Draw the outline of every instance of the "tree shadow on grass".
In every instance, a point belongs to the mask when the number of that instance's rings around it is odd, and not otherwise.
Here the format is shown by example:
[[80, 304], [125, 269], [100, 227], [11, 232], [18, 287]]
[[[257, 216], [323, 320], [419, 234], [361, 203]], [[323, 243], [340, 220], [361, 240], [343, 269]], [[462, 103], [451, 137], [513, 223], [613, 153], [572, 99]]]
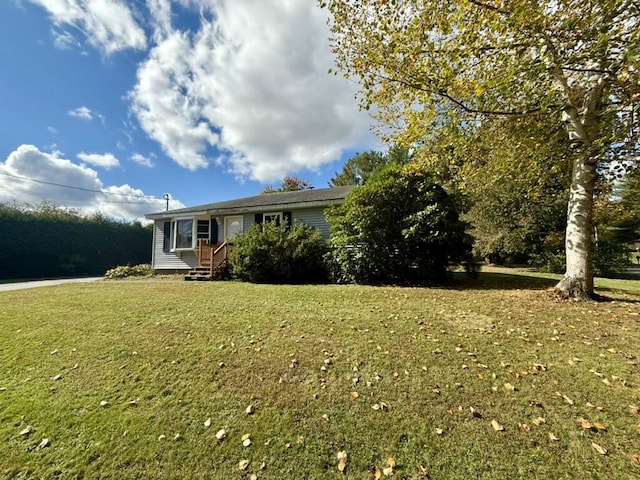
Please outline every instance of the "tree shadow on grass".
[[[470, 278], [464, 273], [460, 272], [456, 272], [453, 276], [453, 283], [450, 288], [457, 290], [535, 290], [543, 291], [550, 289], [557, 284], [558, 279], [515, 274], [504, 272], [479, 272], [478, 277], [474, 279]], [[621, 288], [596, 285], [596, 301], [601, 302], [616, 302], [634, 304], [640, 303], [637, 293]]]
[[456, 272], [453, 277], [454, 281], [453, 288], [461, 290], [515, 290], [519, 289], [526, 290], [544, 290], [554, 287], [559, 280], [553, 279], [514, 274], [506, 273], [484, 272], [479, 272], [478, 277], [474, 279], [470, 278], [464, 273]]

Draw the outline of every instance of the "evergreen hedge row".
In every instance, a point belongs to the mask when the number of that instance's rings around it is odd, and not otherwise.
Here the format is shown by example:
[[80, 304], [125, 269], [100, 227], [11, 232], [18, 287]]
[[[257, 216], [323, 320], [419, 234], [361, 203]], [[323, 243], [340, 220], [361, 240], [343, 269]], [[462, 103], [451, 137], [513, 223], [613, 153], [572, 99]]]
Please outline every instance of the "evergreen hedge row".
[[33, 210], [0, 204], [0, 279], [39, 278], [104, 275], [107, 270], [119, 265], [149, 263], [151, 255], [152, 231], [150, 227], [144, 227], [138, 222], [130, 223], [110, 219], [100, 214], [85, 217], [74, 211], [44, 204]]

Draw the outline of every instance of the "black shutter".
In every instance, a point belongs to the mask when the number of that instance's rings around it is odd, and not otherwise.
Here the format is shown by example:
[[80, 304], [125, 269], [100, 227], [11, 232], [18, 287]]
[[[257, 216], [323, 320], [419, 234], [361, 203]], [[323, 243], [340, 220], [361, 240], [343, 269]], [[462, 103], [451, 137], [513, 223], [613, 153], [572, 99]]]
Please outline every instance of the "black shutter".
[[283, 214], [283, 222], [287, 229], [288, 230], [289, 230], [292, 224], [292, 212], [288, 211], [284, 211]]
[[255, 216], [255, 223], [260, 224], [264, 223], [263, 222], [263, 214], [261, 213], [256, 213]]
[[167, 253], [168, 252], [170, 251], [171, 247], [171, 222], [167, 221], [168, 222], [164, 222], [163, 229], [163, 252]]
[[210, 233], [209, 243], [214, 244], [218, 243], [218, 224], [216, 218], [211, 218], [211, 222]]

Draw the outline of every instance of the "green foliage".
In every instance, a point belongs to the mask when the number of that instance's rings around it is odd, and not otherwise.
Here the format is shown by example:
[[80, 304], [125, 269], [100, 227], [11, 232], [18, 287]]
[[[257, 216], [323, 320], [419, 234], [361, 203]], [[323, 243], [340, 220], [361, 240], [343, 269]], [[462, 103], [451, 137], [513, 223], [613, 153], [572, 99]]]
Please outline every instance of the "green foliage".
[[[626, 247], [615, 239], [609, 236], [604, 236], [604, 238], [599, 238], [595, 246], [593, 260], [595, 274], [601, 277], [612, 277], [624, 272], [629, 265], [629, 253]], [[550, 247], [543, 249], [541, 252], [531, 255], [530, 264], [543, 272], [556, 273], [563, 273], [566, 260], [564, 250], [560, 247]]]
[[83, 216], [77, 212], [48, 204], [43, 204], [31, 209], [0, 205], [0, 252], [0, 278], [38, 278], [72, 276], [101, 275], [107, 270], [119, 265], [144, 263], [150, 260], [152, 233], [150, 227], [143, 227], [138, 223], [132, 224], [111, 220], [103, 215]]
[[549, 131], [562, 129], [566, 139], [551, 156], [560, 168], [568, 161], [573, 165], [567, 213], [567, 274], [556, 288], [569, 296], [587, 298], [593, 293], [593, 273], [591, 269], [593, 201], [597, 164], [615, 158], [619, 161], [637, 161], [640, 144], [637, 140], [637, 111], [640, 104], [640, 69], [638, 63], [640, 17], [634, 3], [627, 0], [551, 1], [512, 0], [507, 2], [455, 0], [408, 0], [400, 2], [381, 2], [377, 0], [318, 0], [331, 13], [332, 45], [338, 69], [361, 84], [361, 105], [379, 119], [378, 131], [383, 140], [416, 146], [430, 152], [431, 140], [444, 129], [459, 125], [472, 129], [484, 123], [511, 117], [515, 123], [531, 115], [540, 116], [548, 128], [530, 130], [526, 121], [495, 140], [505, 147], [523, 142], [545, 144]]
[[329, 186], [333, 187], [355, 185], [361, 185], [365, 183], [376, 173], [388, 164], [393, 163], [401, 165], [408, 163], [410, 160], [409, 150], [395, 144], [386, 153], [373, 150], [358, 154], [347, 161], [344, 166], [342, 172], [336, 172], [329, 182]]
[[450, 266], [469, 261], [473, 239], [465, 232], [467, 225], [460, 219], [456, 200], [446, 192], [420, 164], [410, 164], [404, 167], [393, 164], [384, 168], [363, 186], [353, 190], [343, 204], [328, 210], [326, 216], [331, 225], [332, 233], [330, 239], [332, 276], [339, 282], [413, 284], [429, 282], [440, 282], [445, 280]]
[[256, 283], [312, 283], [326, 281], [326, 271], [323, 258], [326, 250], [320, 230], [301, 223], [296, 223], [292, 226], [286, 225], [277, 225], [273, 222], [266, 222], [262, 224], [255, 224], [245, 233], [234, 240], [234, 245], [230, 255], [230, 259], [233, 275], [241, 280]]
[[285, 176], [280, 186], [281, 187], [276, 187], [268, 186], [263, 189], [261, 193], [265, 194], [283, 192], [305, 190], [312, 189], [313, 187], [309, 181], [303, 180], [298, 177]]
[[154, 271], [150, 264], [141, 264], [133, 266], [128, 265], [124, 266], [119, 266], [112, 269], [107, 270], [105, 274], [105, 278], [110, 279], [120, 279], [133, 276], [137, 277], [144, 276], [152, 276], [154, 273]]

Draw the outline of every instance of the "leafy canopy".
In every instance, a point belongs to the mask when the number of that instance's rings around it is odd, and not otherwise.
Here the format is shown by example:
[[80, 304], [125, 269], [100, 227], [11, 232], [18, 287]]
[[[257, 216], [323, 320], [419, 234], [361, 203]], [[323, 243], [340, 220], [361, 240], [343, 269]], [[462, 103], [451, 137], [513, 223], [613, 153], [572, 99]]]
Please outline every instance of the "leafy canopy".
[[421, 163], [413, 163], [405, 166], [390, 164], [375, 175], [363, 186], [353, 190], [342, 205], [329, 209], [326, 213], [332, 232], [329, 241], [333, 263], [333, 273], [337, 280], [346, 282], [373, 283], [416, 284], [430, 282], [441, 282], [446, 279], [449, 266], [469, 260], [473, 241], [465, 231], [467, 225], [460, 219], [456, 201], [434, 179]]
[[268, 186], [263, 189], [261, 193], [264, 194], [275, 193], [280, 192], [295, 191], [312, 189], [313, 187], [309, 181], [303, 180], [298, 177], [285, 176], [280, 186], [276, 187]]
[[385, 166], [391, 163], [396, 163], [402, 165], [408, 163], [411, 157], [408, 149], [394, 144], [387, 153], [373, 150], [358, 154], [347, 161], [340, 173], [336, 172], [329, 182], [330, 187], [346, 186], [351, 185], [361, 185], [367, 182], [369, 178]]

